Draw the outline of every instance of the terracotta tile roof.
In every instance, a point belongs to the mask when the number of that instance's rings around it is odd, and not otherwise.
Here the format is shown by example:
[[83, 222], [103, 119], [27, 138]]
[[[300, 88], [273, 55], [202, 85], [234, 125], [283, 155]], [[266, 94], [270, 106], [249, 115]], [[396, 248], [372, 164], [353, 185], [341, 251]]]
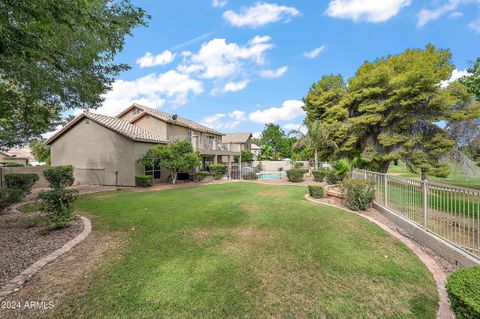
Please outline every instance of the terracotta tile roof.
[[[176, 120], [173, 120], [172, 117], [173, 115], [168, 113], [156, 110], [136, 103], [134, 103], [131, 107], [127, 109], [127, 110], [133, 107], [137, 107], [145, 112], [140, 114], [131, 120], [130, 122], [133, 123], [138, 119], [142, 117], [143, 115], [148, 114], [166, 122], [182, 126], [198, 131], [220, 135], [225, 135], [211, 128], [188, 119], [178, 116]], [[124, 111], [118, 116], [120, 116], [126, 112]]]
[[70, 128], [74, 126], [79, 120], [85, 117], [97, 123], [132, 140], [141, 142], [162, 143], [168, 143], [168, 141], [156, 134], [133, 124], [127, 121], [114, 117], [107, 116], [89, 112], [84, 112], [65, 126], [45, 142], [46, 144], [50, 144]]
[[252, 133], [248, 132], [241, 132], [239, 133], [231, 133], [227, 134], [222, 137], [222, 142], [225, 143], [246, 143], [248, 139], [252, 136]]

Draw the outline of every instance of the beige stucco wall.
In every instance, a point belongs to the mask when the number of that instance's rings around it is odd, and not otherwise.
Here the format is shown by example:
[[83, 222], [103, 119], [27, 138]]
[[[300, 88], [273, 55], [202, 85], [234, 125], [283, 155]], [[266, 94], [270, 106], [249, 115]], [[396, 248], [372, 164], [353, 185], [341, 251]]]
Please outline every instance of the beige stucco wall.
[[126, 113], [119, 117], [120, 118], [126, 121], [129, 121], [140, 114], [142, 111], [141, 109], [137, 108], [133, 108]]
[[0, 156], [0, 163], [16, 163], [24, 165], [26, 165], [28, 164], [28, 160], [26, 158], [22, 158], [8, 157]]
[[143, 116], [138, 120], [133, 123], [134, 124], [149, 131], [153, 132], [159, 135], [165, 139], [167, 139], [167, 123], [149, 115], [144, 115], [146, 116]]
[[82, 184], [97, 184], [127, 186], [134, 186], [134, 176], [139, 172], [143, 173], [143, 167], [135, 162], [144, 154], [148, 148], [154, 146], [154, 144], [146, 143], [137, 143], [90, 120], [88, 125], [85, 118], [51, 144], [51, 162], [52, 166], [63, 165], [73, 165], [75, 168], [75, 173], [76, 182]]

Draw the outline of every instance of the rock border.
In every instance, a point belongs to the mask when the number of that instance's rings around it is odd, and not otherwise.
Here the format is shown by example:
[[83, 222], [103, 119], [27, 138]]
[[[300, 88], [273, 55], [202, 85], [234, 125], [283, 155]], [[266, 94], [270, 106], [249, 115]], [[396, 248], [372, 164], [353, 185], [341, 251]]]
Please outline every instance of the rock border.
[[352, 210], [332, 204], [322, 202], [315, 199], [308, 194], [303, 197], [313, 203], [337, 208], [364, 218], [380, 227], [381, 228], [392, 236], [404, 243], [424, 264], [431, 273], [435, 281], [439, 298], [439, 308], [437, 314], [437, 318], [444, 319], [456, 319], [450, 307], [450, 303], [445, 285], [446, 283], [446, 275], [442, 268], [427, 254], [422, 250], [410, 239], [393, 230], [382, 223], [368, 216], [366, 216]]
[[[12, 293], [17, 291], [22, 288], [24, 284], [31, 280], [33, 276], [49, 263], [66, 253], [82, 241], [88, 237], [92, 230], [91, 221], [87, 218], [83, 216], [79, 216], [83, 224], [83, 229], [81, 233], [58, 249], [46, 256], [37, 261], [23, 271], [18, 275], [12, 279], [7, 282], [4, 286], [0, 288], [0, 301], [4, 300], [8, 295]], [[16, 208], [20, 205], [28, 204], [26, 203], [16, 204], [12, 209], [16, 210]]]

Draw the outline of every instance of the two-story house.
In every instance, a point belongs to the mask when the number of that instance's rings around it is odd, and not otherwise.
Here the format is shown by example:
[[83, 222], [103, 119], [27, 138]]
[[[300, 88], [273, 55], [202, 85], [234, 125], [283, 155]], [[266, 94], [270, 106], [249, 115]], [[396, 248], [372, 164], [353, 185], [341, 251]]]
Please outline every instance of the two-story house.
[[157, 144], [166, 144], [180, 140], [189, 140], [201, 156], [202, 168], [207, 168], [209, 164], [222, 163], [230, 166], [236, 156], [240, 155], [240, 146], [235, 143], [222, 143], [223, 134], [213, 129], [182, 117], [159, 111], [135, 103], [115, 117], [106, 116], [89, 112], [85, 112], [78, 116], [45, 142], [51, 146], [51, 162], [52, 166], [61, 165], [73, 165], [75, 169], [75, 177], [78, 184], [91, 184], [133, 186], [135, 182], [135, 175], [153, 175], [156, 181], [167, 181], [169, 175], [168, 171], [159, 167], [145, 167], [136, 162], [143, 156], [147, 150]]

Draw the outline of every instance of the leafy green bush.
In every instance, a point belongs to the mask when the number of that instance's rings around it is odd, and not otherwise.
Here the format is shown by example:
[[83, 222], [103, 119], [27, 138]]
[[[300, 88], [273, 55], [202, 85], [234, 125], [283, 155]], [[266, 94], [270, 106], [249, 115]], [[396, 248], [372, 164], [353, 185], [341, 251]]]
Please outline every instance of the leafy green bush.
[[340, 159], [333, 164], [332, 167], [339, 181], [343, 180], [351, 170], [351, 165], [348, 159]]
[[207, 171], [199, 171], [195, 173], [194, 174], [194, 180], [199, 181], [203, 181], [209, 174], [209, 172]]
[[295, 162], [294, 164], [294, 168], [299, 169], [303, 169], [304, 167], [304, 163], [302, 162]]
[[438, 167], [433, 169], [432, 174], [433, 175], [436, 177], [441, 178], [447, 178], [450, 174], [451, 171], [449, 166], [447, 165], [442, 165]]
[[325, 177], [327, 172], [324, 170], [315, 170], [312, 172], [314, 177], [314, 181], [319, 182], [323, 182], [323, 181]]
[[0, 189], [0, 213], [6, 209], [6, 208], [15, 203], [20, 202], [23, 198], [24, 196], [24, 192], [20, 189], [11, 189], [8, 188], [4, 189]]
[[303, 181], [304, 171], [304, 169], [296, 168], [291, 169], [286, 171], [288, 180], [291, 182], [299, 182]]
[[316, 198], [323, 198], [324, 196], [324, 189], [322, 186], [318, 185], [309, 185], [308, 187], [310, 196]]
[[138, 187], [148, 187], [152, 186], [154, 181], [152, 176], [144, 175], [138, 175], [140, 176], [135, 176], [135, 185]]
[[480, 161], [476, 161], [476, 165], [480, 167]]
[[74, 219], [73, 213], [74, 203], [78, 195], [78, 190], [66, 189], [61, 188], [57, 188], [52, 190], [42, 192], [38, 195], [41, 200], [41, 210], [48, 214], [48, 221], [53, 229], [57, 229], [66, 227], [70, 221]]
[[480, 318], [480, 266], [468, 268], [459, 270], [450, 275], [447, 280], [447, 290], [451, 303], [451, 307], [458, 319], [467, 319]]
[[47, 181], [48, 181], [51, 188], [64, 188], [73, 185], [74, 181], [73, 172], [73, 168], [70, 164], [66, 166], [61, 166], [48, 168], [43, 170], [43, 174]]
[[25, 165], [21, 163], [9, 162], [5, 164], [5, 167], [24, 167]]
[[258, 178], [257, 174], [254, 172], [247, 172], [249, 173], [244, 173], [242, 176], [243, 179], [246, 180], [257, 180]]
[[333, 185], [337, 184], [338, 181], [339, 183], [339, 179], [335, 172], [331, 171], [327, 171], [325, 175], [325, 182], [329, 185]]
[[370, 180], [360, 179], [345, 179], [342, 183], [342, 192], [346, 199], [348, 205], [351, 209], [356, 211], [361, 210], [366, 210], [374, 200], [375, 190], [375, 186], [374, 182]]
[[213, 177], [215, 180], [219, 180], [223, 178], [227, 172], [227, 168], [226, 165], [220, 164], [213, 164], [209, 166], [210, 172], [210, 173]]
[[25, 195], [26, 194], [30, 193], [31, 190], [34, 184], [38, 181], [39, 177], [37, 174], [31, 173], [9, 173], [4, 176], [6, 182], [7, 188], [15, 189], [19, 189], [23, 191]]

